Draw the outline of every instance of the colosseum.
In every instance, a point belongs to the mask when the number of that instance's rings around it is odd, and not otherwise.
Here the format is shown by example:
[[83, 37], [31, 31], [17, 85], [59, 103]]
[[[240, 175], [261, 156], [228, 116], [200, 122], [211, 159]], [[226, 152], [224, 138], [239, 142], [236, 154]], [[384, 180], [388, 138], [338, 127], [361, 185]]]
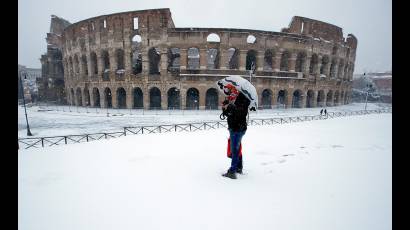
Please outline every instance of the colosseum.
[[81, 106], [122, 108], [167, 109], [218, 109], [224, 95], [220, 93], [215, 84], [217, 80], [229, 75], [240, 75], [250, 80], [257, 90], [260, 109], [269, 108], [295, 108], [333, 106], [349, 103], [352, 87], [352, 81], [357, 43], [355, 36], [349, 33], [345, 39], [341, 27], [304, 17], [294, 16], [288, 27], [278, 32], [244, 29], [220, 28], [179, 28], [175, 26], [168, 8], [117, 13], [95, 17], [67, 25], [62, 31], [60, 36], [55, 36], [49, 39], [61, 45], [64, 85], [68, 103]]

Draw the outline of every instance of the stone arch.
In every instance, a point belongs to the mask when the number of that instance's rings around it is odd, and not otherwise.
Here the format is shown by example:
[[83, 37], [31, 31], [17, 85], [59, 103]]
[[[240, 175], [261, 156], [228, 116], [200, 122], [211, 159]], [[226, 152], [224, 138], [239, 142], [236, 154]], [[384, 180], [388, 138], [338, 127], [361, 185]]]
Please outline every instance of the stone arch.
[[71, 94], [71, 105], [75, 105], [76, 104], [75, 101], [75, 95], [74, 90], [72, 87], [70, 91], [71, 92], [70, 96]]
[[124, 60], [124, 51], [121, 49], [117, 49], [116, 52], [116, 56], [117, 70], [123, 70], [125, 69]]
[[215, 33], [212, 33], [208, 35], [207, 38], [207, 42], [214, 42], [219, 43], [220, 41], [220, 37], [219, 35]]
[[314, 107], [314, 92], [313, 90], [309, 90], [307, 91], [306, 102], [306, 108], [310, 108]]
[[218, 49], [212, 48], [211, 48], [207, 50], [207, 69], [219, 69], [219, 53]]
[[327, 92], [326, 101], [326, 106], [332, 106], [333, 104], [333, 91], [331, 90], [329, 90], [328, 94]]
[[257, 66], [257, 61], [256, 57], [257, 55], [257, 51], [253, 50], [249, 50], [247, 53], [246, 58], [246, 70], [251, 70], [251, 68], [253, 68], [252, 70], [256, 70]]
[[138, 34], [134, 35], [131, 39], [131, 42], [134, 43], [141, 43], [142, 41], [142, 37], [139, 35]]
[[106, 87], [104, 91], [105, 105], [106, 108], [112, 108], [112, 95], [111, 91], [109, 87]]
[[277, 106], [280, 107], [286, 107], [287, 105], [287, 94], [288, 94], [286, 90], [279, 90], [277, 98]]
[[138, 87], [137, 87], [133, 89], [133, 108], [142, 109], [143, 107], [143, 94], [142, 90]]
[[199, 49], [195, 47], [192, 47], [188, 49], [188, 55], [187, 60], [188, 58], [188, 64], [187, 69], [189, 69], [194, 70], [199, 69], [200, 65], [200, 58]]
[[131, 60], [132, 72], [135, 76], [136, 75], [142, 72], [142, 59], [141, 48], [142, 42], [141, 44], [142, 39], [140, 35], [134, 35], [131, 40], [132, 41], [131, 50]]
[[246, 42], [249, 44], [255, 44], [257, 41], [256, 37], [253, 35], [248, 35]]
[[77, 102], [76, 100], [76, 105], [81, 106], [82, 106], [82, 97], [81, 88], [77, 88], [76, 92]]
[[217, 89], [213, 88], [209, 88], [206, 92], [205, 103], [205, 109], [211, 110], [215, 110], [218, 109], [218, 93]]
[[189, 88], [187, 92], [186, 99], [186, 108], [189, 109], [199, 109], [199, 93], [198, 89], [194, 88]]
[[289, 71], [289, 60], [291, 55], [289, 51], [287, 50], [283, 51], [283, 52], [281, 56], [280, 67], [280, 71]]
[[344, 91], [341, 91], [340, 100], [339, 99], [341, 105], [342, 104], [343, 105], [344, 104], [344, 100], [345, 94], [344, 96]]
[[181, 102], [180, 91], [178, 88], [174, 87], [173, 87], [169, 89], [167, 93], [168, 99], [168, 109], [180, 109]]
[[303, 107], [301, 106], [302, 102], [302, 96], [303, 98], [302, 91], [300, 90], [296, 90], [293, 92], [292, 103], [292, 108], [299, 108]]
[[102, 60], [103, 66], [103, 72], [106, 72], [110, 70], [110, 65], [109, 54], [107, 50], [102, 50], [101, 53], [101, 57], [103, 61]]
[[149, 74], [158, 75], [160, 74], [160, 61], [161, 57], [159, 48], [153, 47], [148, 50], [149, 68]]
[[303, 70], [306, 60], [307, 57], [306, 52], [299, 52], [297, 55], [295, 69], [296, 72], [304, 72], [304, 68]]
[[170, 48], [167, 53], [168, 61], [168, 68], [167, 66], [168, 71], [172, 72], [179, 71], [180, 69], [180, 49], [178, 48]]
[[338, 67], [338, 72], [337, 74], [338, 78], [343, 78], [342, 74], [344, 67], [344, 60], [342, 59], [340, 59]]
[[90, 56], [91, 62], [91, 66], [93, 74], [97, 75], [98, 73], [98, 64], [97, 57], [95, 52], [91, 52]]
[[263, 109], [271, 109], [272, 107], [272, 96], [273, 94], [271, 90], [269, 89], [264, 89], [262, 93], [261, 102], [262, 102], [261, 105]]
[[330, 69], [330, 76], [331, 78], [335, 78], [336, 76], [336, 75], [337, 59], [335, 58], [333, 58]]
[[100, 95], [99, 90], [98, 88], [93, 88], [93, 94], [94, 106], [97, 107], [101, 107], [100, 99]]
[[156, 87], [152, 87], [149, 92], [150, 98], [150, 109], [160, 109], [161, 107], [161, 91]]
[[85, 102], [84, 106], [89, 106], [91, 105], [90, 101], [91, 103], [89, 90], [90, 89], [86, 88], [84, 90], [84, 100], [85, 98], [84, 102]]
[[123, 109], [126, 108], [126, 92], [124, 88], [123, 87], [119, 87], [119, 89], [118, 87], [116, 92], [117, 102], [117, 108]]
[[314, 74], [317, 67], [319, 61], [318, 60], [318, 56], [317, 54], [313, 54], [310, 61], [309, 70], [309, 74], [312, 75]]
[[88, 68], [87, 59], [85, 55], [82, 55], [81, 60], [81, 61], [83, 72], [87, 77], [88, 74]]
[[235, 48], [231, 47], [232, 48], [229, 48], [227, 52], [228, 52], [228, 65], [229, 69], [238, 69], [239, 67], [239, 50]]
[[327, 70], [329, 63], [329, 56], [327, 55], [325, 55], [323, 56], [321, 61], [322, 61], [320, 69], [320, 74], [325, 74], [326, 69]]
[[340, 100], [339, 96], [340, 98], [339, 91], [335, 91], [334, 98], [334, 103], [333, 103], [336, 107], [339, 103], [339, 98]]
[[273, 66], [274, 62], [273, 63], [273, 58], [275, 54], [273, 49], [267, 49], [264, 54], [264, 68], [262, 69], [270, 71], [273, 70]]
[[317, 100], [317, 105], [318, 107], [322, 107], [324, 106], [324, 102], [325, 96], [324, 90], [320, 90], [318, 91]]

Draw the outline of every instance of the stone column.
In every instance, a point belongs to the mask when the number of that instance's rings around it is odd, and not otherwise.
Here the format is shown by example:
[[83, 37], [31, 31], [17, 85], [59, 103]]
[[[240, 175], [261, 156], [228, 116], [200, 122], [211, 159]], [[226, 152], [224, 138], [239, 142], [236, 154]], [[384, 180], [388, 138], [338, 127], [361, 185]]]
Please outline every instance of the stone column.
[[164, 87], [164, 89], [161, 87], [158, 88], [161, 90], [161, 109], [165, 110], [168, 109], [168, 97], [167, 93], [168, 93]]
[[309, 74], [310, 66], [311, 58], [311, 54], [307, 54], [305, 63], [304, 64], [304, 68], [303, 66], [304, 70], [303, 71], [304, 75], [309, 76], [310, 72]]
[[319, 55], [318, 53], [318, 62], [315, 69], [314, 70], [314, 75], [316, 76], [320, 76], [320, 70], [322, 62], [322, 55]]
[[301, 95], [300, 104], [300, 108], [306, 108], [306, 102], [307, 96], [307, 92], [302, 91]]
[[206, 104], [206, 90], [208, 89], [204, 88], [200, 88], [199, 91], [199, 106], [201, 110], [204, 110], [206, 105], [205, 102]]
[[286, 108], [292, 108], [293, 92], [294, 92], [293, 89], [289, 89], [287, 93], [286, 100]]
[[98, 79], [101, 79], [102, 77], [103, 71], [104, 71], [103, 67], [104, 69], [104, 64], [103, 59], [101, 53], [102, 52], [96, 52], [97, 60], [98, 75]]
[[278, 51], [276, 53], [275, 51], [275, 56], [273, 58], [275, 59], [274, 62], [273, 70], [276, 72], [280, 71], [280, 64], [281, 60], [282, 52]]
[[256, 70], [259, 71], [263, 71], [264, 63], [264, 53], [260, 51], [257, 51], [256, 62], [256, 68], [257, 66]]
[[168, 59], [167, 50], [165, 49], [161, 49], [160, 56], [161, 54], [160, 65], [160, 72], [163, 76], [164, 75], [167, 73]]
[[[131, 54], [131, 50], [127, 48], [125, 48], [124, 51], [124, 65], [126, 73], [131, 73], [127, 75], [131, 76], [129, 75], [131, 75], [132, 71], [132, 65]], [[127, 45], [126, 47], [128, 47]]]
[[248, 50], [240, 50], [239, 53], [239, 70], [245, 71], [246, 69], [246, 58]]
[[95, 105], [94, 101], [94, 99], [95, 101], [93, 92], [93, 88], [92, 86], [89, 90], [90, 100], [90, 107], [95, 107]]
[[143, 91], [143, 105], [144, 109], [149, 109], [150, 107], [150, 99], [149, 95], [150, 97], [149, 90], [151, 88], [147, 87], [145, 88], [141, 88]]
[[104, 88], [99, 88], [100, 98], [100, 107], [102, 108], [106, 108], [107, 106], [106, 98], [105, 97]]
[[93, 75], [93, 71], [91, 57], [90, 53], [88, 52], [86, 55], [87, 62], [88, 74], [87, 76], [90, 80]]
[[132, 109], [133, 107], [133, 101], [132, 88], [133, 90], [132, 86], [128, 86], [130, 87], [125, 88], [126, 92], [126, 105], [127, 109]]
[[317, 106], [317, 101], [318, 91], [314, 91], [312, 103], [312, 107], [317, 107], [318, 105]]
[[207, 51], [208, 50], [204, 49], [201, 48], [199, 52], [200, 52], [200, 69], [202, 70], [207, 69]]
[[181, 101], [180, 99], [181, 103], [180, 101], [181, 105], [180, 108], [183, 109], [187, 108], [186, 107], [186, 96], [187, 90], [184, 88], [183, 87], [180, 91], [180, 97]]
[[111, 91], [112, 103], [112, 108], [118, 108], [117, 99], [117, 91], [115, 87], [111, 87]]
[[182, 70], [186, 70], [187, 68], [187, 49], [185, 49], [181, 48], [180, 51], [180, 69]]
[[228, 57], [228, 53], [227, 50], [218, 49], [220, 50], [217, 50], [221, 53], [219, 53], [220, 55], [220, 59], [219, 68], [223, 70], [229, 69]]
[[289, 63], [289, 72], [295, 72], [296, 62], [297, 57], [297, 53], [296, 52], [292, 52], [291, 54], [290, 52]]
[[329, 60], [324, 70], [324, 73], [328, 79], [330, 76], [330, 71], [331, 63], [332, 59], [331, 61], [329, 57]]

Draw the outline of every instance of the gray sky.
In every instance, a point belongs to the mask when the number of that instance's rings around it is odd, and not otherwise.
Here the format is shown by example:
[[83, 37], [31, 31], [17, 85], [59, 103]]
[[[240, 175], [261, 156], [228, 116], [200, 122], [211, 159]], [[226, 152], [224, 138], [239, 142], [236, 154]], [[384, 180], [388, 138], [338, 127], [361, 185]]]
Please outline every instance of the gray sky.
[[345, 38], [350, 32], [358, 38], [358, 46], [356, 56], [355, 73], [361, 73], [365, 71], [382, 71], [391, 70], [392, 66], [392, 5], [391, 0], [264, 0], [148, 0], [144, 1], [132, 0], [18, 0], [18, 63], [28, 67], [41, 68], [40, 56], [46, 52], [46, 33], [49, 32], [51, 16], [53, 14], [63, 18], [72, 23], [89, 18], [101, 15], [128, 11], [158, 8], [170, 8], [174, 22], [176, 27], [216, 27], [254, 29], [280, 32], [281, 28], [287, 27], [294, 15], [302, 16], [330, 23], [342, 28]]

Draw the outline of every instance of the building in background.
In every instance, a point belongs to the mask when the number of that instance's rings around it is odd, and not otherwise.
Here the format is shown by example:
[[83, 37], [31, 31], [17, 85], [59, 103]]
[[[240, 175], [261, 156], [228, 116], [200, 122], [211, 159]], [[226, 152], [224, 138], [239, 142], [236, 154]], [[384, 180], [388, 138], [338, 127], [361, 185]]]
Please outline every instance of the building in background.
[[[26, 68], [28, 67], [22, 65], [18, 65], [18, 76], [19, 78], [21, 73], [21, 77], [24, 90], [24, 94], [26, 102], [33, 102], [37, 100], [38, 98], [38, 91], [37, 80], [41, 78], [41, 69], [31, 68]], [[22, 100], [21, 87], [20, 82], [18, 82], [18, 98]]]
[[392, 71], [387, 72], [369, 73], [361, 74], [357, 74], [353, 79], [352, 102], [364, 102], [366, 97], [367, 92], [369, 90], [368, 101], [375, 102], [392, 103]]
[[53, 15], [52, 14], [51, 19], [50, 31], [47, 35], [46, 42], [47, 40], [47, 53], [41, 56], [40, 60], [42, 65], [41, 70], [41, 77], [37, 81], [39, 93], [39, 100], [41, 101], [54, 102], [60, 104], [66, 104], [66, 94], [64, 88], [64, 72], [62, 60], [62, 34], [64, 30], [70, 23], [63, 19]]

